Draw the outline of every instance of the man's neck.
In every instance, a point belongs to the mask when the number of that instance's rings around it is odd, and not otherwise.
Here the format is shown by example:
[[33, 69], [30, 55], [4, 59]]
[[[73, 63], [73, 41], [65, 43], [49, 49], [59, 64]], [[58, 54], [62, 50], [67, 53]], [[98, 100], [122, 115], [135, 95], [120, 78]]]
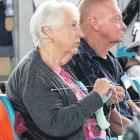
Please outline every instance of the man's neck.
[[105, 42], [101, 40], [97, 41], [99, 40], [92, 38], [94, 39], [87, 39], [85, 38], [86, 41], [90, 47], [96, 51], [96, 53], [98, 53], [101, 58], [106, 59], [107, 57], [107, 55], [111, 47], [112, 49], [113, 45], [114, 44], [110, 44]]
[[103, 48], [104, 46], [103, 47], [98, 45], [98, 46], [93, 47], [94, 50], [98, 53], [101, 58], [106, 59], [107, 57], [107, 53], [108, 55], [109, 50], [105, 48]]

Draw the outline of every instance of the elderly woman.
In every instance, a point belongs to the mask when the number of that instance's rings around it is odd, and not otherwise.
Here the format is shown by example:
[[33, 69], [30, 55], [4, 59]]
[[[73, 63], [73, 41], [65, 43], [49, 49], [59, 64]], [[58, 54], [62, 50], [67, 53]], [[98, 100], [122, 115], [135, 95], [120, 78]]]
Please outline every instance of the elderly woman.
[[[8, 80], [7, 95], [11, 102], [16, 112], [20, 113], [24, 120], [27, 128], [34, 138], [26, 138], [32, 140], [88, 140], [86, 132], [93, 135], [94, 132], [90, 129], [89, 131], [84, 131], [91, 127], [93, 120], [92, 119], [93, 115], [99, 108], [103, 106], [102, 97], [107, 95], [110, 91], [114, 92], [114, 88], [107, 79], [101, 79], [97, 80], [94, 86], [94, 90], [87, 95], [83, 88], [78, 85], [76, 81], [76, 78], [69, 68], [63, 66], [72, 58], [72, 56], [77, 52], [79, 45], [81, 34], [78, 24], [79, 20], [79, 14], [77, 9], [74, 5], [67, 2], [58, 3], [54, 1], [55, 2], [45, 2], [41, 4], [35, 12], [31, 20], [30, 25], [30, 29], [34, 44], [36, 47], [23, 58], [12, 73]], [[89, 124], [85, 123], [90, 119]], [[16, 121], [16, 125], [21, 122]]]

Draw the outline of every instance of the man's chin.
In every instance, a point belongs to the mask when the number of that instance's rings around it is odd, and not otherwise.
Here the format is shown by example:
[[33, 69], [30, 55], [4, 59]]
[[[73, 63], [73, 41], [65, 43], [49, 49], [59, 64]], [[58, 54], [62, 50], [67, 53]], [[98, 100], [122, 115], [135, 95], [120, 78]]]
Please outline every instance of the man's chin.
[[124, 36], [123, 34], [120, 38], [120, 42], [124, 40]]
[[125, 40], [124, 39], [124, 38], [121, 38], [117, 40], [116, 43], [120, 43]]

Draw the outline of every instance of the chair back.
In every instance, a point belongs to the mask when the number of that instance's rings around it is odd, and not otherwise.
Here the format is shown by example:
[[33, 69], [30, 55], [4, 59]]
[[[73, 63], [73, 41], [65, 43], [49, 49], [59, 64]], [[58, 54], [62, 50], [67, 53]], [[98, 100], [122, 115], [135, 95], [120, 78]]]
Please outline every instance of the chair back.
[[14, 110], [10, 102], [6, 96], [7, 95], [0, 94], [0, 140], [19, 140], [16, 135], [15, 131], [14, 130], [15, 114]]

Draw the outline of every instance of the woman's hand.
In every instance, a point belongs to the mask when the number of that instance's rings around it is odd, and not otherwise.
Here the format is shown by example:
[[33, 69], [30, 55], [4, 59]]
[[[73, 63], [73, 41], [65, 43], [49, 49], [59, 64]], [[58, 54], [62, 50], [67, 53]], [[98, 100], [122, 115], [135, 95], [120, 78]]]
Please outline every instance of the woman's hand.
[[125, 91], [122, 87], [118, 85], [114, 85], [115, 91], [112, 91], [112, 95], [111, 98], [106, 102], [109, 104], [118, 104], [118, 103], [123, 101], [125, 97]]
[[101, 79], [97, 79], [94, 85], [94, 86], [93, 90], [98, 93], [101, 97], [109, 95], [111, 91], [115, 92], [115, 88], [114, 87], [110, 82], [108, 79], [104, 78], [99, 78]]

